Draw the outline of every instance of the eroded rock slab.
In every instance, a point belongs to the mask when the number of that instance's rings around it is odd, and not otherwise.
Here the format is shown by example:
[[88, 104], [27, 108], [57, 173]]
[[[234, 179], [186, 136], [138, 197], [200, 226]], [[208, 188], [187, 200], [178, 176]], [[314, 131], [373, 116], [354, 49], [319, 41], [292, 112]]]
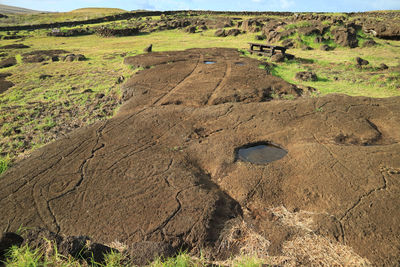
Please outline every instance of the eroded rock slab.
[[[321, 252], [336, 245], [360, 256], [377, 265], [395, 265], [399, 262], [400, 232], [400, 114], [399, 97], [382, 99], [333, 95], [316, 98], [299, 98], [293, 101], [268, 101], [271, 93], [285, 92], [299, 96], [298, 88], [266, 73], [256, 60], [240, 57], [239, 53], [231, 49], [196, 49], [183, 52], [154, 53], [126, 59], [126, 63], [153, 67], [136, 73], [125, 85], [124, 94], [125, 103], [118, 114], [110, 120], [77, 130], [68, 136], [38, 150], [3, 175], [0, 193], [0, 225], [10, 225], [10, 231], [21, 226], [44, 226], [54, 232], [70, 236], [87, 235], [99, 242], [106, 243], [117, 240], [128, 244], [147, 241], [169, 243], [175, 248], [184, 247], [194, 252], [215, 246], [214, 255], [245, 251], [237, 245], [255, 235], [270, 255], [301, 255], [304, 264], [312, 258], [293, 252], [293, 245], [306, 241], [303, 245], [320, 243]], [[265, 164], [254, 164], [237, 160], [235, 151], [240, 147], [259, 142], [277, 143], [288, 152], [284, 158]], [[338, 259], [344, 259], [346, 255], [338, 254]], [[203, 64], [213, 60], [216, 64]], [[251, 230], [245, 222], [254, 226]]]

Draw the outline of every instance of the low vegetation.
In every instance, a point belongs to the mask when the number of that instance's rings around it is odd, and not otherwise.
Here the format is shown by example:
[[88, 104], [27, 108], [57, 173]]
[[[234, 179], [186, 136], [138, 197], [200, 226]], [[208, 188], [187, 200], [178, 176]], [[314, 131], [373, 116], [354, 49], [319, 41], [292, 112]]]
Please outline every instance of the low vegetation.
[[[120, 253], [113, 253], [105, 255], [105, 262], [101, 263], [93, 262], [93, 260], [85, 261], [70, 257], [66, 257], [56, 252], [50, 255], [45, 255], [38, 249], [33, 249], [26, 245], [21, 247], [12, 247], [7, 253], [6, 266], [13, 267], [26, 267], [53, 266], [76, 267], [96, 266], [109, 267], [120, 267], [135, 266]], [[177, 256], [165, 259], [159, 258], [147, 265], [150, 267], [203, 267], [212, 265], [215, 266], [226, 266], [226, 265], [238, 267], [260, 267], [264, 261], [256, 256], [241, 256], [228, 260], [223, 263], [212, 263], [204, 259], [191, 256], [186, 252], [180, 252]]]

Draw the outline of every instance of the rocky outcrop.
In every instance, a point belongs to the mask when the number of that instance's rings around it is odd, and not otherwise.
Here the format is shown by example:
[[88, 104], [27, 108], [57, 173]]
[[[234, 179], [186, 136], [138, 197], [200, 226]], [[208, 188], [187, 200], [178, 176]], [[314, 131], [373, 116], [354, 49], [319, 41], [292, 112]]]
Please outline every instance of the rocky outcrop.
[[352, 26], [348, 26], [346, 27], [338, 27], [333, 29], [332, 32], [334, 39], [335, 43], [336, 43], [342, 46], [346, 46], [352, 48], [354, 48], [358, 46], [358, 42], [356, 28]]
[[5, 68], [13, 66], [17, 64], [16, 58], [14, 57], [10, 57], [5, 59], [4, 59], [0, 61], [0, 68]]
[[[138, 242], [152, 242], [166, 251], [184, 248], [194, 254], [223, 259], [250, 247], [251, 251], [290, 258], [294, 255], [311, 265], [321, 263], [306, 252], [317, 248], [327, 254], [324, 260], [338, 251], [331, 265], [353, 262], [380, 265], [396, 265], [399, 261], [400, 188], [397, 182], [400, 178], [400, 110], [398, 97], [377, 99], [336, 95], [313, 98], [301, 97], [309, 88], [300, 88], [268, 74], [255, 59], [241, 57], [237, 49], [220, 49], [214, 48], [161, 53], [155, 52], [126, 58], [124, 63], [136, 66], [154, 66], [137, 73], [124, 83], [123, 92], [124, 103], [114, 118], [85, 127], [33, 152], [29, 158], [18, 163], [2, 175], [0, 193], [0, 225], [9, 225], [9, 231], [15, 231], [21, 224], [30, 227], [42, 226], [55, 233], [67, 236], [88, 236], [101, 245], [117, 240], [129, 246]], [[237, 157], [238, 148], [260, 143], [273, 143], [288, 151], [285, 157], [267, 164], [244, 162]], [[286, 100], [274, 100], [280, 95]]]

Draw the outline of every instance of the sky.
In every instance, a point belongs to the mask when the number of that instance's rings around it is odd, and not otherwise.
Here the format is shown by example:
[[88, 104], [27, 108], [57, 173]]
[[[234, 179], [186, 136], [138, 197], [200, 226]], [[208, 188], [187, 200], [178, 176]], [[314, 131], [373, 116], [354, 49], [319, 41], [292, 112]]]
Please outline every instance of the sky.
[[133, 10], [140, 9], [165, 11], [166, 10], [205, 10], [228, 11], [280, 11], [303, 12], [358, 12], [376, 10], [400, 10], [400, 0], [299, 0], [225, 0], [221, 1], [211, 0], [120, 0], [109, 1], [99, 0], [0, 0], [0, 4], [16, 6], [26, 8], [43, 11], [70, 11], [74, 9], [86, 7], [108, 7], [119, 8], [127, 10]]

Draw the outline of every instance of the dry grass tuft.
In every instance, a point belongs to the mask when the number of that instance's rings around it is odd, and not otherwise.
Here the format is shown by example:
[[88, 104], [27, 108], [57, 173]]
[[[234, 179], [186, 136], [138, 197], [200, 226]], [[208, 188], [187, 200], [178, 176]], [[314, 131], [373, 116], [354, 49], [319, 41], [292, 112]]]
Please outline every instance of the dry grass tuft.
[[221, 242], [220, 243], [219, 250], [229, 250], [232, 248], [239, 248], [240, 254], [245, 255], [255, 255], [259, 257], [268, 255], [268, 248], [270, 243], [267, 239], [260, 235], [256, 233], [256, 231], [244, 221], [239, 219], [235, 219], [228, 222], [220, 237]]
[[358, 255], [349, 247], [312, 233], [309, 233], [287, 242], [283, 246], [283, 254], [289, 257], [308, 265], [317, 266], [372, 266], [368, 260], [363, 258]]

